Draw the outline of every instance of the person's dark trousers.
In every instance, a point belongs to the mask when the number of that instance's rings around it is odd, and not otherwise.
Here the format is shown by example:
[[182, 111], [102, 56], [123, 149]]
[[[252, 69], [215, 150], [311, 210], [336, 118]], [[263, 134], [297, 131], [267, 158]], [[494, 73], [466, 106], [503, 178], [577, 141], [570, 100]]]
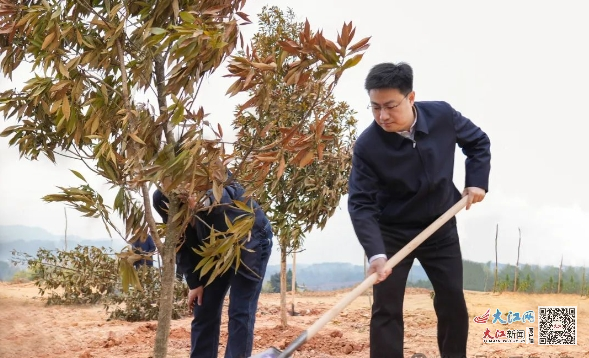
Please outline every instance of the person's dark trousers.
[[[228, 328], [228, 339], [224, 358], [246, 358], [251, 356], [253, 345], [253, 336], [258, 300], [264, 280], [254, 281], [230, 269], [226, 274], [214, 280], [210, 285], [204, 288], [202, 306], [195, 305], [194, 316], [191, 327], [191, 358], [216, 358], [218, 353], [221, 318], [225, 296], [230, 286], [229, 300], [230, 298], [228, 313], [229, 317]], [[259, 248], [261, 255], [261, 277], [263, 278], [271, 252], [272, 244], [272, 236], [270, 232], [270, 237], [261, 240]]]
[[[415, 258], [419, 260], [433, 286], [435, 293], [433, 302], [438, 321], [438, 344], [441, 357], [446, 358], [466, 358], [466, 351], [469, 320], [463, 290], [463, 267], [458, 235], [455, 225], [443, 233], [431, 237], [414, 250], [410, 255], [394, 267], [391, 275], [384, 281], [374, 286], [373, 291], [374, 300], [370, 328], [370, 358], [403, 358], [404, 325], [403, 318], [403, 303], [407, 276]], [[386, 228], [381, 228], [387, 250], [387, 257], [391, 257], [409, 242], [413, 237], [401, 239], [396, 235], [387, 232]]]

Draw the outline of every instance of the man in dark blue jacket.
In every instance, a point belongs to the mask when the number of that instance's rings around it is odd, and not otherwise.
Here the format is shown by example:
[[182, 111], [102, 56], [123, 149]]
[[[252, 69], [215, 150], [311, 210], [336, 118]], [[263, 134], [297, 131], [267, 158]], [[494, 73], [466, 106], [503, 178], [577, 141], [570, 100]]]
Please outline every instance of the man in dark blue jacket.
[[[150, 255], [155, 253], [156, 249], [155, 244], [151, 235], [148, 235], [145, 241], [136, 240], [132, 245], [135, 253], [143, 255]], [[139, 269], [141, 265], [145, 265], [149, 267], [153, 267], [153, 256], [148, 258], [143, 258], [134, 262], [134, 268]]]
[[[216, 358], [218, 353], [222, 309], [225, 296], [230, 286], [228, 316], [228, 340], [225, 352], [225, 358], [243, 358], [251, 356], [253, 345], [253, 333], [258, 300], [261, 290], [266, 268], [271, 252], [273, 235], [270, 223], [263, 211], [253, 199], [246, 201], [243, 188], [235, 181], [225, 187], [219, 204], [210, 211], [202, 211], [198, 213], [199, 219], [193, 220], [193, 224], [188, 225], [184, 234], [184, 242], [178, 251], [177, 260], [178, 270], [183, 273], [189, 287], [188, 305], [193, 311], [194, 316], [191, 327], [191, 357], [199, 357]], [[217, 231], [223, 232], [228, 230], [225, 215], [232, 221], [246, 213], [233, 205], [233, 200], [239, 200], [254, 208], [255, 218], [250, 239], [244, 238], [246, 250], [241, 250], [241, 261], [237, 273], [232, 269], [217, 278], [209, 285], [204, 288], [209, 276], [200, 277], [200, 270], [194, 270], [201, 259], [192, 249], [197, 247], [210, 236], [212, 226]], [[157, 189], [153, 195], [153, 205], [164, 221], [168, 222], [167, 207], [167, 198]]]
[[[442, 358], [465, 358], [468, 333], [468, 315], [463, 292], [463, 268], [455, 217], [444, 225], [391, 271], [383, 269], [386, 261], [448, 209], [464, 196], [468, 196], [467, 209], [473, 204], [482, 201], [488, 189], [490, 166], [490, 142], [488, 136], [478, 127], [445, 102], [416, 102], [413, 87], [413, 71], [408, 64], [383, 63], [373, 67], [364, 82], [369, 95], [374, 121], [359, 137], [355, 144], [349, 186], [348, 208], [355, 232], [370, 262], [369, 273], [377, 272], [378, 278], [373, 290], [374, 299], [370, 329], [371, 358], [403, 358], [404, 325], [403, 320], [403, 300], [408, 273], [415, 258], [419, 259], [435, 290], [434, 305], [438, 320], [438, 345]], [[465, 189], [460, 193], [453, 183], [454, 159], [457, 144], [466, 156]]]

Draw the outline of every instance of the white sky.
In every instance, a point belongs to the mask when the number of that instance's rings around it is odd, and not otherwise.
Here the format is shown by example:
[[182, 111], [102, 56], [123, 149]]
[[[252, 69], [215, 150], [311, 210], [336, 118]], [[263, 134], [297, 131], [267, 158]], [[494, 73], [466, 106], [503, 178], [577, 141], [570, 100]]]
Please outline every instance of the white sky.
[[[464, 258], [477, 261], [494, 260], [495, 225], [499, 223], [499, 261], [515, 264], [519, 226], [522, 230], [521, 263], [558, 265], [562, 254], [566, 265], [584, 265], [589, 243], [589, 194], [587, 190], [586, 149], [587, 114], [584, 110], [589, 80], [589, 55], [586, 49], [588, 3], [581, 1], [507, 1], [481, 2], [448, 0], [443, 2], [431, 0], [397, 2], [365, 1], [361, 2], [290, 0], [259, 2], [249, 0], [245, 10], [253, 21], [264, 4], [291, 7], [302, 21], [307, 17], [313, 29], [322, 28], [328, 38], [334, 38], [343, 23], [352, 20], [356, 28], [356, 41], [366, 36], [372, 36], [370, 48], [359, 65], [345, 73], [336, 93], [338, 99], [347, 101], [358, 113], [360, 132], [372, 122], [371, 114], [366, 108], [368, 98], [363, 88], [363, 81], [370, 67], [381, 62], [409, 62], [414, 69], [417, 100], [445, 100], [487, 132], [492, 142], [492, 164], [490, 190], [485, 201], [458, 216]], [[17, 148], [8, 148], [8, 139], [0, 138], [1, 187], [4, 198], [0, 207], [0, 225], [19, 225], [39, 226], [55, 234], [63, 234], [64, 216], [62, 204], [45, 204], [40, 197], [57, 191], [56, 186], [78, 185], [77, 179], [69, 173], [68, 168], [84, 169], [67, 160], [59, 160], [57, 167], [45, 160], [33, 163], [19, 159]], [[297, 263], [346, 262], [362, 264], [363, 252], [353, 232], [344, 197], [340, 208], [323, 231], [315, 231], [306, 237], [306, 250], [297, 257]], [[222, 77], [224, 68], [210, 78], [201, 92], [200, 99], [211, 120], [221, 122], [227, 132], [236, 101], [223, 95], [231, 81]], [[68, 233], [89, 238], [103, 238], [107, 236], [100, 220], [79, 218], [77, 212], [68, 209]], [[0, 90], [20, 86], [30, 73], [25, 70], [15, 73], [15, 83], [0, 78]], [[455, 183], [461, 189], [464, 181], [463, 156], [457, 151]], [[107, 188], [99, 179], [86, 177], [110, 199]], [[247, 37], [256, 31], [256, 24], [242, 28]], [[280, 261], [276, 251], [271, 258], [271, 265]], [[0, 129], [12, 124], [1, 120]]]

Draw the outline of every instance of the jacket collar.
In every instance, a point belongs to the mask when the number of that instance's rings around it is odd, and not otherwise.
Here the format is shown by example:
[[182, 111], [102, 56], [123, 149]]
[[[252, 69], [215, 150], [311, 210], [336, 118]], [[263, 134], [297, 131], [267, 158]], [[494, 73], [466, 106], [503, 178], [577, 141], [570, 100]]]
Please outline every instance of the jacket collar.
[[427, 134], [429, 133], [429, 131], [427, 123], [427, 119], [425, 113], [419, 109], [420, 105], [420, 103], [415, 101], [414, 106], [415, 114], [417, 119], [415, 125], [415, 131], [418, 131], [422, 133]]
[[[400, 149], [404, 142], [405, 141], [411, 141], [411, 139], [402, 136], [396, 133], [386, 132], [380, 127], [376, 121], [373, 121], [373, 125], [378, 133], [384, 138], [386, 142], [391, 144], [395, 149]], [[420, 105], [418, 102], [415, 102], [414, 109], [416, 117], [416, 121], [414, 125], [415, 134], [420, 131], [421, 135], [415, 135], [414, 137], [416, 140], [419, 136], [428, 134], [429, 132], [426, 115], [419, 109]]]

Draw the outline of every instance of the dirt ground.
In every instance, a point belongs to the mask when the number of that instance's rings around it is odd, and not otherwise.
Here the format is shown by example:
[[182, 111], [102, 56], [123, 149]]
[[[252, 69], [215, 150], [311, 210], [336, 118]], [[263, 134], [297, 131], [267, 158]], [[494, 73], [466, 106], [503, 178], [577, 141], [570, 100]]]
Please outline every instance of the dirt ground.
[[[0, 357], [37, 358], [72, 357], [78, 358], [119, 357], [131, 358], [150, 357], [157, 322], [132, 323], [120, 321], [106, 321], [107, 315], [102, 306], [47, 306], [32, 284], [16, 284], [0, 283]], [[494, 358], [513, 357], [589, 357], [589, 301], [576, 295], [556, 295], [503, 293], [499, 295], [476, 292], [466, 292], [466, 298], [471, 319], [468, 347], [468, 355], [473, 357], [483, 355]], [[289, 316], [289, 328], [283, 331], [279, 325], [279, 294], [262, 294], [257, 317], [254, 353], [258, 353], [271, 346], [283, 348], [341, 299], [345, 291], [331, 292], [306, 292], [296, 296], [296, 316]], [[298, 358], [310, 358], [347, 357], [356, 358], [369, 356], [369, 296], [362, 296], [357, 299], [294, 355]], [[492, 315], [498, 307], [505, 318], [508, 311], [523, 313], [533, 309], [538, 315], [538, 306], [577, 306], [577, 346], [538, 346], [538, 322], [522, 324], [518, 322], [505, 326], [491, 323], [492, 318], [485, 324], [474, 323], [472, 319], [491, 309]], [[422, 289], [408, 289], [405, 301], [405, 356], [410, 357], [415, 353], [421, 353], [429, 358], [437, 356], [436, 329], [436, 320], [429, 291]], [[511, 343], [483, 343], [484, 330], [488, 327], [493, 335], [497, 329], [523, 329], [527, 326], [535, 327], [535, 344]], [[190, 317], [173, 321], [169, 344], [169, 357], [188, 357], [189, 347]], [[218, 352], [223, 353], [227, 336], [225, 323], [222, 328], [221, 345]], [[288, 296], [289, 307], [292, 299]]]

